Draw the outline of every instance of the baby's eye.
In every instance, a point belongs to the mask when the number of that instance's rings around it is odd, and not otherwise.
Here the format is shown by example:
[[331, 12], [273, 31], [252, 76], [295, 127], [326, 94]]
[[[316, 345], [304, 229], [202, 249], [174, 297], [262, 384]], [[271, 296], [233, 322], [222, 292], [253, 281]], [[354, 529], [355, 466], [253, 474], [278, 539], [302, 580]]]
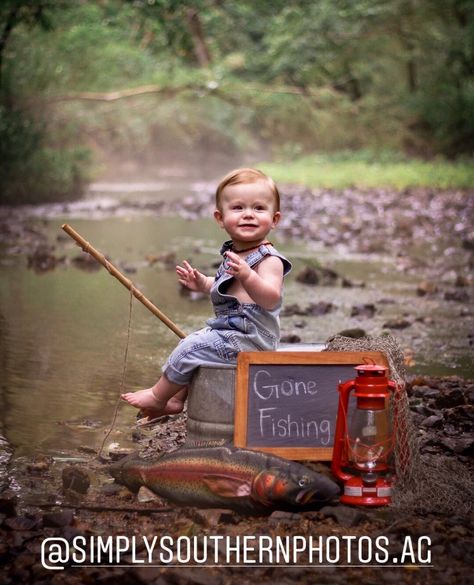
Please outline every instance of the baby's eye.
[[237, 210], [241, 210], [242, 208], [242, 206], [240, 205], [235, 205], [230, 209]]
[[254, 208], [258, 211], [263, 211], [267, 208], [265, 206], [261, 205], [257, 206]]

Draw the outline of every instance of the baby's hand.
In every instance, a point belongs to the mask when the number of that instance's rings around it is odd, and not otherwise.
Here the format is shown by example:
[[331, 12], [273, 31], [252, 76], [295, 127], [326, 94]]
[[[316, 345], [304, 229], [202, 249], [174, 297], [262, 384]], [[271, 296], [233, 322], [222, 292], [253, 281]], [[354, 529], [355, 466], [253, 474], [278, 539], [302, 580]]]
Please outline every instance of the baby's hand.
[[176, 270], [179, 282], [184, 286], [193, 291], [204, 292], [208, 292], [209, 288], [208, 283], [208, 277], [207, 277], [196, 269], [191, 266], [187, 261], [183, 261], [183, 266], [176, 266]]
[[251, 273], [251, 269], [249, 265], [239, 256], [235, 252], [228, 251], [226, 254], [227, 263], [226, 261], [226, 272], [234, 277], [239, 280], [246, 280]]

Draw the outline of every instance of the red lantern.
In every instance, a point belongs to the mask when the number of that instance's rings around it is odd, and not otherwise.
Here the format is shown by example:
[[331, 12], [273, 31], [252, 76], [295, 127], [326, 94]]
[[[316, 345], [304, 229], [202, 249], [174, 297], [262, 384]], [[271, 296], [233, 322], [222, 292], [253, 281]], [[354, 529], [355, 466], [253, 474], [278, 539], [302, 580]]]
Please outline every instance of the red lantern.
[[[390, 396], [397, 388], [395, 383], [387, 379], [387, 369], [384, 365], [364, 365], [356, 366], [357, 378], [339, 385], [339, 401], [332, 464], [332, 470], [336, 477], [344, 482], [344, 492], [340, 499], [341, 503], [353, 505], [374, 506], [388, 505], [391, 501], [393, 444], [394, 440], [390, 412]], [[350, 424], [347, 420], [350, 394], [353, 390], [357, 402], [352, 410]]]

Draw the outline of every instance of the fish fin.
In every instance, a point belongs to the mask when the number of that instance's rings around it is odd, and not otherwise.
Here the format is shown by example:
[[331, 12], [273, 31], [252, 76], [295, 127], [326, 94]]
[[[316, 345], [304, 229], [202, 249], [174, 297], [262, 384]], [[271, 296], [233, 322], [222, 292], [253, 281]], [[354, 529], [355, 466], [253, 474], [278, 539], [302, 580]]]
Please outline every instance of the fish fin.
[[222, 446], [226, 444], [232, 444], [228, 439], [217, 439], [215, 440], [201, 441], [195, 440], [197, 441], [186, 442], [183, 448], [190, 448], [211, 447], [218, 447]]
[[251, 492], [251, 484], [247, 481], [223, 474], [206, 474], [203, 478], [204, 484], [214, 493], [223, 497], [242, 497], [249, 496]]

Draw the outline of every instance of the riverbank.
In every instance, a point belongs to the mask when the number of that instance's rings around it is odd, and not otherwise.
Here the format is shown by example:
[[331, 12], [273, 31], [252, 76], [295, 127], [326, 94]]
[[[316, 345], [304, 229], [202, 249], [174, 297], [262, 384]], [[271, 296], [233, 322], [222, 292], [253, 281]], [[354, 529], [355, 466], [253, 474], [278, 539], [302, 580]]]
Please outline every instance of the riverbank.
[[[432, 456], [443, 457], [446, 466], [457, 465], [456, 492], [464, 480], [465, 506], [456, 514], [453, 489], [445, 493], [448, 508], [430, 509], [430, 502], [424, 502], [423, 509], [384, 508], [373, 509], [332, 504], [304, 511], [274, 512], [262, 517], [244, 517], [230, 510], [200, 510], [193, 508], [177, 508], [142, 489], [137, 496], [111, 481], [105, 465], [96, 459], [93, 453], [82, 452], [83, 463], [65, 462], [43, 457], [17, 462], [15, 485], [0, 495], [0, 528], [4, 583], [53, 583], [87, 582], [92, 579], [107, 583], [118, 580], [152, 584], [211, 583], [217, 585], [232, 583], [274, 582], [289, 583], [297, 576], [300, 583], [351, 583], [366, 582], [446, 585], [468, 582], [471, 571], [471, 543], [474, 526], [471, 503], [473, 430], [472, 401], [474, 383], [457, 378], [446, 379], [418, 377], [411, 379], [407, 387], [413, 420], [418, 427], [422, 459]], [[137, 448], [145, 455], [175, 448], [184, 440], [184, 414], [136, 433]], [[259, 539], [266, 543], [289, 539], [301, 548], [298, 554], [292, 545], [286, 561], [264, 553], [260, 562], [245, 564], [239, 552], [225, 554], [225, 539], [243, 549], [242, 535], [248, 535], [245, 546], [252, 548]], [[77, 543], [76, 556], [63, 564], [64, 571], [47, 570], [41, 564], [41, 543], [46, 538], [58, 538]], [[118, 538], [124, 548], [119, 560], [114, 555], [110, 561], [108, 548], [101, 552], [102, 565], [87, 555], [100, 539]], [[164, 551], [157, 545], [151, 568], [144, 539], [150, 541], [164, 537]], [[446, 488], [437, 478], [438, 485], [424, 487], [439, 497]], [[328, 473], [327, 464], [306, 463], [317, 471]], [[311, 562], [304, 547], [311, 542], [315, 548]], [[129, 538], [136, 550], [126, 549], [124, 535]], [[248, 553], [250, 559], [258, 558], [258, 547]], [[214, 542], [207, 551], [208, 561], [202, 563], [208, 542]], [[196, 542], [196, 548], [187, 549], [188, 542]], [[190, 549], [201, 562], [196, 565]], [[87, 562], [94, 566], [80, 567]]]

